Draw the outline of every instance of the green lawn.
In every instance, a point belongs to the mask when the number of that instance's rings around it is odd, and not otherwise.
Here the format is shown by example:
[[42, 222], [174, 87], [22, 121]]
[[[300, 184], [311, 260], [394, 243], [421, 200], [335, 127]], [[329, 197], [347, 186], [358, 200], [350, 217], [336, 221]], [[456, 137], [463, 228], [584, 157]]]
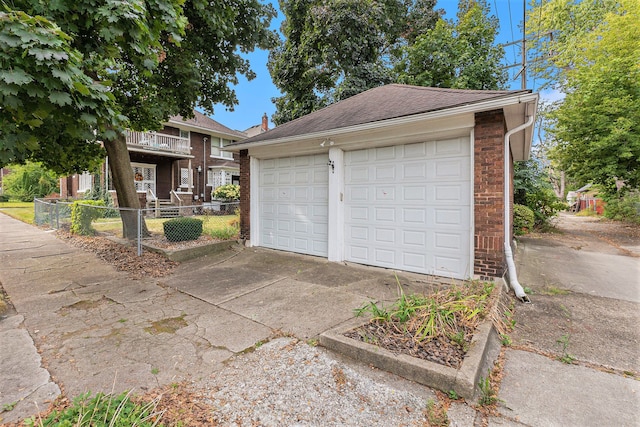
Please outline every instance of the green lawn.
[[[203, 219], [203, 234], [215, 235], [221, 231], [231, 227], [230, 223], [238, 218], [236, 215], [227, 215], [223, 216], [194, 216], [193, 218]], [[122, 226], [120, 218], [105, 218], [96, 220], [92, 224], [97, 231], [113, 233], [118, 236], [122, 236]], [[170, 218], [146, 218], [145, 220], [148, 230], [153, 233], [163, 234], [163, 223]]]
[[1, 212], [26, 223], [33, 224], [34, 222], [34, 202], [13, 202], [0, 202], [0, 212]]

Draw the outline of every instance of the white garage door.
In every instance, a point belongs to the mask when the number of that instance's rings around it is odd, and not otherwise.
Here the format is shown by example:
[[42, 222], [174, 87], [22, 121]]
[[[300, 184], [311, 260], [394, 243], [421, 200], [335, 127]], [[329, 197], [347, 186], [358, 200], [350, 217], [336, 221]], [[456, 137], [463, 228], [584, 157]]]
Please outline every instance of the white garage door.
[[471, 220], [470, 216], [471, 184], [470, 146], [468, 137], [450, 140], [426, 142], [401, 146], [367, 149], [345, 153], [345, 258], [350, 261], [365, 264], [457, 278], [466, 278], [471, 275], [470, 256], [470, 239]]
[[312, 255], [327, 256], [328, 251], [327, 238], [328, 166], [328, 155], [324, 154], [263, 160], [260, 161], [259, 190], [260, 246]]

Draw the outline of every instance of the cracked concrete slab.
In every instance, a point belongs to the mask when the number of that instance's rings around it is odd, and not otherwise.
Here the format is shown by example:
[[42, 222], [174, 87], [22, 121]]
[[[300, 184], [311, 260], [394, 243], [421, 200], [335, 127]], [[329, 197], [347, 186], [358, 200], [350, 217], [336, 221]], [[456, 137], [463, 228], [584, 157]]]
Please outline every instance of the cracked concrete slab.
[[0, 321], [0, 352], [0, 404], [0, 408], [13, 407], [10, 411], [0, 412], [0, 422], [14, 422], [38, 412], [36, 408], [45, 409], [60, 393], [59, 387], [51, 380], [49, 372], [42, 365], [42, 361], [27, 330], [21, 327], [24, 318], [19, 314]]
[[503, 378], [498, 397], [502, 401], [498, 406], [499, 413], [505, 417], [529, 426], [602, 426], [609, 425], [630, 426], [637, 425], [637, 410], [640, 406], [640, 382], [635, 379], [575, 365], [570, 365], [530, 352], [514, 350], [507, 352]]
[[353, 309], [362, 303], [363, 297], [323, 286], [291, 279], [286, 279], [220, 305], [222, 307], [242, 315], [274, 329], [280, 329], [287, 333], [291, 333], [298, 337], [305, 338], [313, 337], [353, 317]]

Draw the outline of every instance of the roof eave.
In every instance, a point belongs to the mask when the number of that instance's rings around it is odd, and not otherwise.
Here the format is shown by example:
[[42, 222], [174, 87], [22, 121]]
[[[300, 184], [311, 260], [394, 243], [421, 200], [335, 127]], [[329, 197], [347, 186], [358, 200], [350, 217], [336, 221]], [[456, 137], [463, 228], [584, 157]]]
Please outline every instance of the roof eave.
[[[529, 104], [534, 103], [533, 115], [537, 106], [538, 94], [527, 92], [495, 98], [489, 100], [465, 104], [453, 107], [405, 116], [345, 127], [273, 139], [269, 139], [252, 142], [240, 142], [225, 147], [226, 151], [238, 152], [244, 149], [248, 149], [270, 145], [286, 144], [314, 138], [327, 138], [349, 133], [373, 130], [383, 127], [413, 123], [418, 121], [444, 118], [461, 114], [481, 112], [521, 104]], [[508, 128], [513, 128], [521, 123], [509, 125]], [[529, 150], [531, 138], [529, 137]]]

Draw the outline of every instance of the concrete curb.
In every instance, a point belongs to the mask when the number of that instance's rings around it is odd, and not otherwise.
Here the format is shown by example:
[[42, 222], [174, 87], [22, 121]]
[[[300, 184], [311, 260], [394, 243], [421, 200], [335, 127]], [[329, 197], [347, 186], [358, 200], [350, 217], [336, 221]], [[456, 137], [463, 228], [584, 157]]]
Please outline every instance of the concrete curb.
[[158, 247], [144, 243], [141, 245], [145, 249], [166, 256], [170, 261], [181, 262], [205, 256], [222, 252], [228, 249], [232, 246], [238, 244], [238, 241], [229, 240], [190, 248], [171, 250]]
[[488, 370], [492, 367], [500, 352], [501, 344], [498, 334], [489, 320], [484, 321], [477, 327], [465, 357], [460, 368], [456, 369], [421, 359], [402, 354], [398, 354], [372, 344], [367, 343], [346, 337], [343, 334], [368, 322], [360, 318], [354, 318], [335, 328], [320, 334], [320, 344], [329, 349], [363, 363], [395, 374], [402, 377], [430, 387], [438, 389], [446, 393], [452, 390], [459, 396], [469, 400], [475, 400], [478, 395], [477, 385], [480, 377], [485, 376]]

